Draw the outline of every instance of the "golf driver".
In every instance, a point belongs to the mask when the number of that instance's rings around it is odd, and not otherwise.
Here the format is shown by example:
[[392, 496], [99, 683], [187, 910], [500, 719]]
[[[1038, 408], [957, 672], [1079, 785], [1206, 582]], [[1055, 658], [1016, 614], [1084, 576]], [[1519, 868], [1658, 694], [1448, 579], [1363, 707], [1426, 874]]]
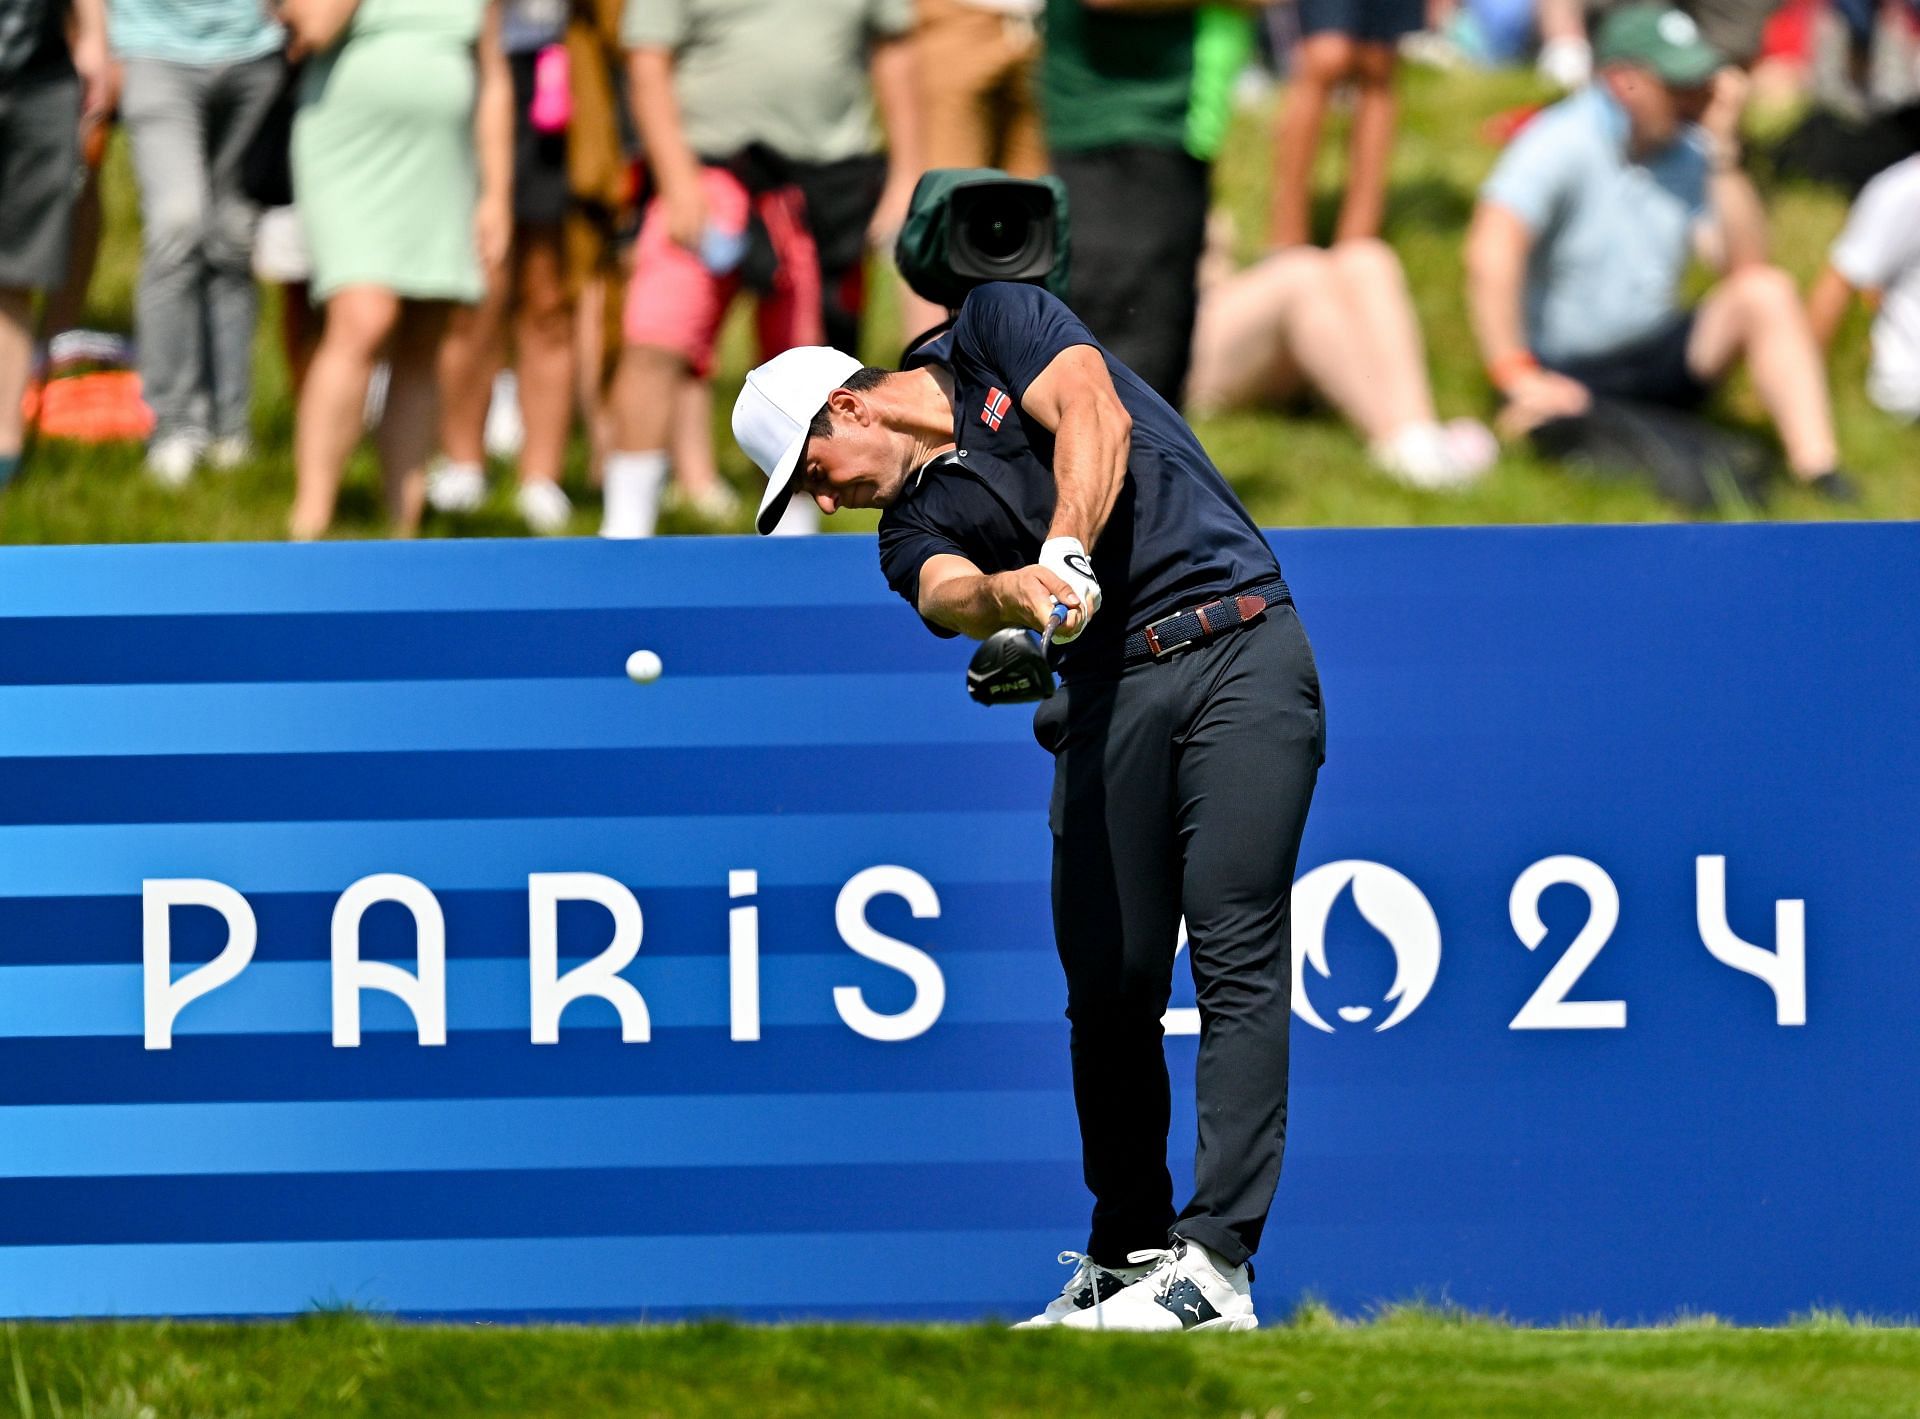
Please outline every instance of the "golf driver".
[[1029, 629], [1015, 626], [998, 631], [982, 642], [971, 659], [967, 674], [968, 693], [974, 700], [985, 705], [1028, 703], [1052, 697], [1056, 685], [1045, 655], [1055, 633], [1070, 612], [1064, 603], [1055, 605], [1044, 633], [1037, 639]]

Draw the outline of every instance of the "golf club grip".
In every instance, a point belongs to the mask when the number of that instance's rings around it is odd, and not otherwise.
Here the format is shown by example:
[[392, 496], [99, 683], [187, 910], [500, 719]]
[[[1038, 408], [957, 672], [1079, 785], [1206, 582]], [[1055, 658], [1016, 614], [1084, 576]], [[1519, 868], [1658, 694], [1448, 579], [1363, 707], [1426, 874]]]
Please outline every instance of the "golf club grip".
[[1042, 645], [1043, 649], [1051, 645], [1053, 635], [1070, 613], [1070, 608], [1064, 603], [1056, 603], [1049, 615], [1047, 626], [1042, 637]]

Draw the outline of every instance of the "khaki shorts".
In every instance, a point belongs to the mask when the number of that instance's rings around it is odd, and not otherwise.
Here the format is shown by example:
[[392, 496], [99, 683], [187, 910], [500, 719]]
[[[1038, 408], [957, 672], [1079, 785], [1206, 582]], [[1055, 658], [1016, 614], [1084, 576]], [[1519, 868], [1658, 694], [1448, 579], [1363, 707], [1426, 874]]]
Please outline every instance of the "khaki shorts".
[[922, 105], [924, 155], [928, 168], [991, 166], [1021, 177], [1038, 177], [1049, 171], [1041, 118], [1033, 87], [1039, 51], [1034, 23], [960, 0], [919, 0], [913, 41], [917, 70], [917, 87]]

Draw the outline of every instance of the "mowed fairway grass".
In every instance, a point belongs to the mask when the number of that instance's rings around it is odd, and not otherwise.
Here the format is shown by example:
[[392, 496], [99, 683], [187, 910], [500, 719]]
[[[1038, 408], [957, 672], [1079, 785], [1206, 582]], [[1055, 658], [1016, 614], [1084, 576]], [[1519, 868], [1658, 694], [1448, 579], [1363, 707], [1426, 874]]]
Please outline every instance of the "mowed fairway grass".
[[[1326, 412], [1308, 409], [1206, 420], [1199, 426], [1203, 439], [1263, 525], [1348, 526], [1670, 520], [1680, 515], [1639, 486], [1578, 480], [1513, 451], [1482, 485], [1459, 495], [1424, 494], [1402, 488], [1372, 470], [1356, 438]], [[276, 299], [269, 297], [260, 340], [255, 425], [261, 457], [236, 473], [204, 474], [183, 493], [159, 489], [139, 475], [139, 449], [44, 445], [30, 472], [0, 496], [0, 543], [279, 538], [290, 494], [292, 412], [272, 321]], [[1547, 97], [1529, 74], [1438, 73], [1409, 69], [1387, 234], [1409, 269], [1442, 415], [1491, 415], [1491, 401], [1467, 325], [1459, 249], [1477, 186], [1498, 154], [1481, 130], [1490, 114]], [[1837, 509], [1784, 486], [1764, 515], [1777, 518], [1920, 517], [1920, 433], [1871, 408], [1862, 392], [1868, 323], [1857, 311], [1841, 334], [1832, 364], [1842, 454], [1866, 493], [1859, 509]], [[109, 233], [90, 299], [90, 324], [129, 330], [138, 255], [136, 208], [122, 140], [116, 139], [104, 181]], [[1268, 107], [1243, 112], [1215, 181], [1220, 204], [1234, 216], [1242, 259], [1256, 257], [1262, 245], [1269, 173]], [[1845, 217], [1844, 199], [1823, 188], [1769, 185], [1775, 256], [1806, 287]], [[751, 500], [760, 480], [727, 435], [727, 413], [751, 356], [746, 321], [738, 316], [727, 340], [716, 390], [715, 424], [723, 471]], [[364, 450], [349, 469], [336, 536], [381, 535], [375, 465]], [[426, 535], [522, 535], [504, 467], [486, 507], [458, 520], [429, 514]], [[880, 278], [865, 356], [891, 364], [899, 346], [888, 278]], [[584, 452], [577, 444], [566, 481], [578, 507], [572, 531], [590, 533], [598, 523], [597, 495], [588, 483]], [[1340, 177], [1337, 130], [1324, 149], [1319, 192], [1323, 228], [1330, 225]], [[1721, 414], [1758, 428], [1759, 409], [1739, 379], [1720, 400]], [[669, 511], [665, 531], [746, 530], [745, 515], [724, 530]], [[870, 530], [872, 515], [841, 514], [828, 525], [841, 530]]]
[[1156, 1338], [1028, 1333], [969, 1327], [739, 1327], [719, 1325], [600, 1328], [417, 1327], [328, 1313], [289, 1323], [10, 1326], [0, 1409], [35, 1416], [272, 1419], [318, 1416], [659, 1416], [683, 1419], [816, 1415], [1015, 1416], [1145, 1415], [1167, 1419], [1346, 1415], [1497, 1416], [1816, 1416], [1820, 1419], [1920, 1414], [1920, 1332], [1819, 1319], [1774, 1330], [1736, 1329], [1699, 1321], [1655, 1329], [1519, 1329], [1412, 1308], [1360, 1325], [1334, 1324], [1310, 1310], [1304, 1322], [1246, 1335]]

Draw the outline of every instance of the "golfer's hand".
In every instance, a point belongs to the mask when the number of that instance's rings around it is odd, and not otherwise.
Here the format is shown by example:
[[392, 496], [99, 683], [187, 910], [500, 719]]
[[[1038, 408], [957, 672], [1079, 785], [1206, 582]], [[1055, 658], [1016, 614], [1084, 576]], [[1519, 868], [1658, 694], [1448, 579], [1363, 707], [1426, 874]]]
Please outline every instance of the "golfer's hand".
[[1515, 380], [1505, 389], [1507, 404], [1499, 419], [1502, 431], [1511, 435], [1523, 433], [1557, 418], [1575, 417], [1585, 413], [1591, 407], [1591, 394], [1585, 386], [1567, 376], [1543, 369], [1536, 369]]
[[995, 576], [991, 581], [1003, 624], [1025, 626], [1036, 631], [1045, 631], [1055, 604], [1066, 604], [1070, 609], [1069, 617], [1053, 638], [1056, 642], [1069, 638], [1064, 633], [1069, 627], [1083, 627], [1085, 620], [1079, 596], [1070, 585], [1047, 568], [1036, 564]]
[[1080, 634], [1100, 607], [1102, 599], [1100, 587], [1094, 576], [1090, 557], [1082, 543], [1074, 537], [1053, 537], [1044, 542], [1037, 562], [1041, 568], [1051, 573], [1073, 591], [1076, 600], [1066, 603], [1077, 608], [1053, 636], [1055, 643], [1069, 643]]

